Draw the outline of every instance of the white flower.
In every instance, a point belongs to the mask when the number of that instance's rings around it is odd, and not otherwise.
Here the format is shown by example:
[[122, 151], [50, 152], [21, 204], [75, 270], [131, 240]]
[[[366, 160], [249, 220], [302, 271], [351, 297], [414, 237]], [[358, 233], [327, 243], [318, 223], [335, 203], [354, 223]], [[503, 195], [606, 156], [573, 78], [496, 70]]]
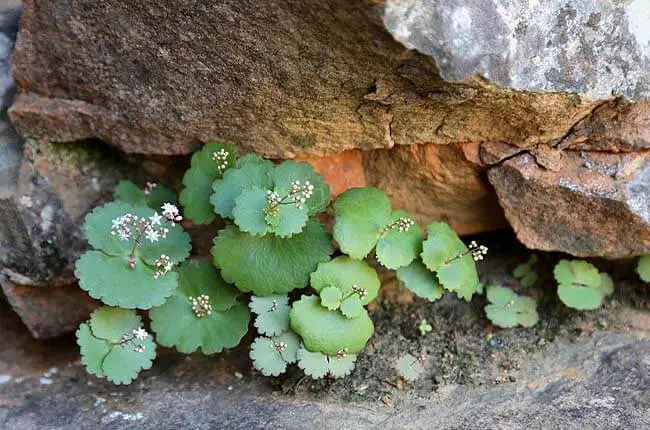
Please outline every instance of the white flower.
[[157, 213], [156, 212], [153, 216], [149, 217], [150, 222], [152, 226], [161, 225], [161, 221], [163, 218], [162, 216]]
[[158, 241], [160, 237], [160, 235], [158, 231], [154, 229], [147, 229], [145, 233], [145, 237], [152, 243], [154, 243]]
[[133, 336], [137, 339], [142, 340], [147, 339], [147, 338], [149, 335], [147, 331], [143, 328], [141, 327], [137, 329], [134, 329], [133, 332]]
[[174, 205], [170, 203], [164, 203], [161, 208], [162, 210], [162, 215], [169, 220], [173, 222], [176, 221], [180, 221], [183, 219], [180, 215], [179, 209]]

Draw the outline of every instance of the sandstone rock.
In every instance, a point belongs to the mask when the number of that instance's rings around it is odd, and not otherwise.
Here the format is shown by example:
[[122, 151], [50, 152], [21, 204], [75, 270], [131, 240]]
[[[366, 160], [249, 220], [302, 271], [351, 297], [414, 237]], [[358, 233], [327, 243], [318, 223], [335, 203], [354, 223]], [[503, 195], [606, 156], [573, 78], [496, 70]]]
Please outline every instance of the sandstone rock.
[[55, 337], [75, 330], [79, 323], [87, 319], [89, 315], [99, 304], [88, 296], [86, 292], [78, 288], [77, 284], [66, 285], [53, 288], [26, 286], [16, 284], [0, 276], [0, 286], [10, 304], [29, 330], [34, 338], [43, 339]]
[[605, 98], [616, 92], [635, 100], [650, 97], [650, 76], [647, 72], [650, 62], [650, 0], [636, 0], [624, 2], [616, 0], [560, 0], [537, 2], [522, 0], [427, 0], [421, 1], [387, 0], [383, 21], [393, 35], [407, 46], [431, 55], [436, 59], [442, 76], [447, 80], [458, 81], [476, 73], [502, 85], [524, 90], [539, 91], [565, 91], [578, 93], [592, 99]]
[[650, 153], [617, 154], [588, 152], [564, 151], [555, 171], [541, 166], [532, 154], [526, 153], [517, 155], [490, 169], [487, 176], [494, 187], [507, 218], [521, 242], [530, 248], [549, 251], [560, 250], [579, 257], [596, 257], [621, 258], [650, 253]]

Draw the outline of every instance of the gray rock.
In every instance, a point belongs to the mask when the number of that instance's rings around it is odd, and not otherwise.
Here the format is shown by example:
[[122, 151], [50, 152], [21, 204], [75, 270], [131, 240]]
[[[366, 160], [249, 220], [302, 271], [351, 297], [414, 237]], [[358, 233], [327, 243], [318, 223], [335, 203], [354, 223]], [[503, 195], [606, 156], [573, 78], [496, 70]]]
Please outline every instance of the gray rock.
[[650, 0], [559, 0], [530, 2], [526, 0], [423, 0], [419, 1], [387, 0], [383, 20], [394, 37], [409, 47], [435, 57], [442, 76], [451, 81], [462, 80], [472, 74], [479, 74], [501, 85], [524, 90], [575, 92], [592, 99], [606, 98], [614, 93], [633, 99], [649, 98], [650, 94], [650, 75], [647, 71], [650, 66]]

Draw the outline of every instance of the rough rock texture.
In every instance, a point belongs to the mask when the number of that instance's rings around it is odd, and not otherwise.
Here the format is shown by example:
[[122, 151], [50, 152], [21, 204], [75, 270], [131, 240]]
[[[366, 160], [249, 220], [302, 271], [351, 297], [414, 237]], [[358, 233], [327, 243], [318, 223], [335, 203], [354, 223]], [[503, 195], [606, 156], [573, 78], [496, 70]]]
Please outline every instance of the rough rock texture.
[[[214, 137], [232, 141], [244, 152], [255, 151], [268, 157], [309, 159], [332, 183], [336, 194], [351, 186], [378, 185], [422, 223], [442, 218], [464, 235], [505, 226], [503, 211], [526, 245], [587, 256], [627, 256], [650, 252], [650, 244], [637, 240], [650, 232], [642, 189], [637, 185], [632, 197], [619, 195], [615, 213], [603, 206], [601, 183], [580, 187], [569, 217], [563, 216], [561, 229], [555, 216], [538, 217], [537, 225], [526, 230], [518, 220], [531, 216], [503, 198], [504, 185], [495, 180], [513, 167], [503, 161], [521, 152], [531, 153], [546, 170], [546, 183], [576, 182], [580, 180], [548, 167], [564, 158], [573, 159], [572, 151], [641, 152], [650, 148], [650, 104], [615, 99], [588, 101], [574, 94], [522, 92], [501, 88], [477, 77], [456, 83], [444, 82], [432, 57], [406, 49], [383, 27], [399, 9], [410, 17], [405, 26], [427, 20], [431, 2], [385, 2], [376, 0], [270, 1], [262, 8], [253, 0], [229, 0], [215, 3], [155, 1], [146, 2], [107, 0], [100, 5], [82, 0], [26, 0], [14, 67], [18, 95], [10, 116], [22, 135], [64, 142], [95, 137], [128, 153], [186, 154]], [[606, 37], [629, 41], [632, 33], [623, 27], [612, 37], [607, 26], [636, 21], [622, 16], [622, 6], [607, 8], [604, 0], [592, 6], [604, 9], [588, 35], [579, 24], [590, 7], [582, 2], [566, 9], [565, 20], [556, 27], [556, 39], [584, 33], [577, 50], [580, 64], [595, 64], [581, 50], [594, 37], [603, 39], [598, 59], [612, 64], [612, 76], [635, 80], [635, 63], [620, 74]], [[553, 203], [556, 187], [537, 188], [536, 199]], [[566, 236], [582, 237], [595, 231], [597, 238], [578, 247], [567, 242]], [[634, 225], [612, 237], [600, 222], [608, 218], [612, 225]], [[642, 165], [630, 163], [625, 171], [628, 178], [643, 178]], [[498, 200], [484, 172], [494, 169], [492, 183], [501, 196]], [[617, 178], [614, 187], [626, 188], [627, 179]], [[635, 49], [631, 41], [621, 52], [622, 57]], [[570, 175], [579, 175], [579, 169], [568, 169]], [[597, 212], [583, 220], [580, 214]], [[642, 36], [642, 26], [633, 33]]]
[[[302, 429], [307, 425], [319, 428], [394, 429], [452, 428], [473, 429], [499, 428], [620, 429], [640, 429], [650, 427], [650, 398], [646, 395], [650, 389], [650, 343], [645, 335], [603, 332], [579, 338], [572, 342], [562, 338], [541, 352], [530, 356], [512, 373], [513, 381], [498, 385], [489, 384], [478, 386], [451, 384], [438, 387], [435, 391], [418, 396], [406, 386], [386, 385], [382, 399], [343, 403], [341, 398], [330, 398], [318, 401], [299, 394], [293, 396], [271, 391], [268, 381], [251, 378], [235, 356], [218, 359], [199, 356], [185, 357], [163, 353], [152, 370], [143, 373], [134, 385], [117, 387], [85, 374], [71, 343], [36, 343], [20, 332], [11, 316], [0, 311], [0, 328], [4, 335], [0, 350], [0, 427], [10, 429], [153, 429], [157, 428]], [[233, 377], [237, 370], [245, 375], [243, 381]]]
[[437, 60], [443, 78], [453, 81], [462, 80], [471, 75], [478, 74], [502, 85], [524, 90], [541, 91], [564, 91], [578, 93], [590, 99], [606, 98], [613, 93], [635, 99], [650, 98], [650, 75], [646, 72], [650, 66], [650, 0], [557, 0], [532, 2], [525, 0], [387, 0], [384, 21], [390, 32], [407, 46], [431, 55]]

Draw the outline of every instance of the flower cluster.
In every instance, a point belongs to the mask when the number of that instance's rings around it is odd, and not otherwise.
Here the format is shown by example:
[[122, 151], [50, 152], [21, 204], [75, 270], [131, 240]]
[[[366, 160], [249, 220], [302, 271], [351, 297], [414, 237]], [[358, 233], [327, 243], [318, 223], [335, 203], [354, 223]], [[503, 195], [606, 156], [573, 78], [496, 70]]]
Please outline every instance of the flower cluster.
[[287, 343], [283, 342], [274, 342], [273, 346], [276, 351], [281, 352], [287, 349], [288, 345]]
[[488, 251], [488, 249], [486, 246], [482, 245], [479, 246], [476, 241], [472, 241], [469, 245], [469, 250], [471, 251], [472, 257], [474, 261], [479, 261], [483, 260]]
[[146, 184], [144, 190], [144, 194], [147, 195], [151, 194], [151, 193], [158, 185], [157, 183], [153, 182], [146, 182]]
[[[146, 340], [150, 334], [143, 328], [133, 329], [133, 330], [122, 335], [122, 337], [119, 344], [123, 347], [137, 340]], [[134, 351], [138, 353], [144, 352], [146, 348], [144, 344], [139, 344], [135, 346]]]
[[192, 305], [192, 310], [197, 318], [202, 318], [207, 315], [211, 315], [213, 309], [209, 302], [209, 295], [201, 295], [196, 298], [192, 297], [188, 297]]
[[169, 229], [161, 225], [162, 217], [156, 213], [152, 216], [148, 218], [142, 217], [128, 213], [112, 220], [112, 225], [111, 234], [124, 241], [130, 241], [134, 236], [137, 243], [142, 235], [152, 243], [156, 242], [167, 237]]
[[229, 156], [229, 152], [224, 150], [223, 148], [217, 152], [213, 152], [212, 155], [212, 160], [216, 162], [218, 171], [222, 174], [228, 167], [227, 157]]
[[271, 207], [273, 207], [277, 206], [282, 203], [282, 199], [279, 195], [279, 194], [271, 190], [267, 190], [267, 200]]
[[313, 193], [314, 187], [309, 181], [305, 181], [304, 184], [297, 180], [292, 183], [290, 195], [291, 202], [295, 204], [298, 209], [303, 209], [306, 201], [311, 197]]
[[338, 351], [337, 352], [336, 356], [339, 360], [344, 358], [347, 356], [348, 352], [349, 349], [346, 347]]
[[172, 223], [172, 226], [175, 225], [175, 222], [179, 222], [183, 220], [183, 218], [180, 214], [178, 207], [170, 203], [164, 203], [161, 207], [163, 216]]
[[368, 293], [366, 289], [364, 288], [359, 287], [359, 286], [355, 284], [353, 285], [352, 286], [352, 292], [358, 294], [359, 298], [363, 300], [364, 299], [365, 299]]
[[415, 221], [409, 218], [401, 216], [395, 221], [383, 228], [383, 234], [391, 230], [396, 230], [401, 233], [401, 232], [405, 232], [415, 225]]
[[154, 274], [154, 279], [157, 279], [172, 270], [173, 266], [170, 257], [163, 253], [159, 258], [155, 260], [156, 271]]

